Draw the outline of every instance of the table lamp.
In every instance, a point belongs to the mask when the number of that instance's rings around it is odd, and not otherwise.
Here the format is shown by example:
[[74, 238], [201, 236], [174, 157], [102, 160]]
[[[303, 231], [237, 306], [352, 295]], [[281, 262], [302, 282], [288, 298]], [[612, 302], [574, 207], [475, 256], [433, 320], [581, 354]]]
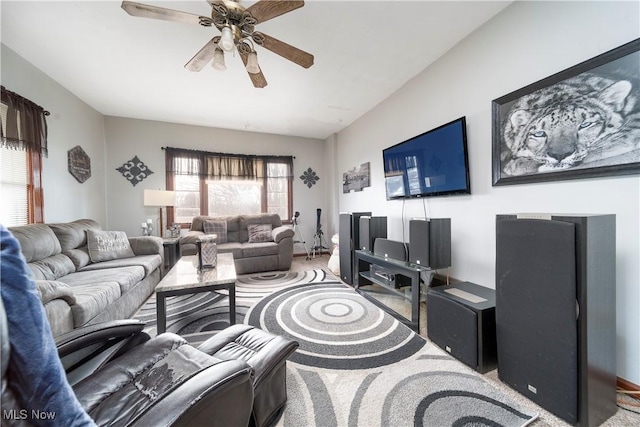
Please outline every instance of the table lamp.
[[175, 191], [157, 190], [152, 190], [144, 189], [144, 206], [148, 206], [159, 207], [159, 236], [164, 238], [164, 230], [163, 213], [162, 211], [163, 207], [175, 206]]

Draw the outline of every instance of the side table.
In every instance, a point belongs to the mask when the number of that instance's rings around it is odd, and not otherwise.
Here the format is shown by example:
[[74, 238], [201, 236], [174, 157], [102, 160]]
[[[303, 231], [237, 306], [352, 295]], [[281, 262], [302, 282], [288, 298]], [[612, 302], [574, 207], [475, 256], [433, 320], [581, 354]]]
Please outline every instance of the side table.
[[164, 252], [165, 264], [165, 271], [170, 270], [181, 256], [180, 243], [180, 238], [175, 238], [167, 237], [163, 239]]

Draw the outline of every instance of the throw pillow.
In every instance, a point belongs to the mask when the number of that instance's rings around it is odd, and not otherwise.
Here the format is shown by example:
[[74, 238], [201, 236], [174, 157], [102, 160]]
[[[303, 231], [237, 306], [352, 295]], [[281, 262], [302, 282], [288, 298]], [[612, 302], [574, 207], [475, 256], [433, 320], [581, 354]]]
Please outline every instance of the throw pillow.
[[249, 224], [248, 227], [248, 242], [251, 243], [266, 242], [273, 241], [272, 234], [272, 224]]
[[89, 255], [93, 263], [98, 262], [131, 257], [135, 256], [125, 232], [119, 231], [102, 231], [89, 229], [87, 232], [87, 239]]
[[203, 230], [205, 234], [217, 234], [216, 243], [224, 243], [228, 241], [227, 236], [227, 222], [224, 220], [205, 220], [203, 223]]

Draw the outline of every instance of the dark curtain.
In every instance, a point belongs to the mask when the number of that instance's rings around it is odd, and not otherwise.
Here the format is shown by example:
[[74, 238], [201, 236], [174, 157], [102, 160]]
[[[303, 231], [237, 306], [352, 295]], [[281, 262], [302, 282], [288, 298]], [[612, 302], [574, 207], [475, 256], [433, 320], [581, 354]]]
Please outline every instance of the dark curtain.
[[204, 152], [195, 150], [179, 149], [168, 147], [165, 148], [166, 168], [167, 176], [172, 175], [195, 175], [201, 177], [205, 177], [204, 158]]
[[5, 89], [4, 85], [1, 88], [1, 100], [4, 109], [6, 105], [6, 123], [0, 123], [0, 145], [7, 148], [25, 150], [33, 150], [47, 157], [48, 153], [47, 144], [47, 125], [45, 117], [49, 114], [41, 107], [17, 94]]
[[284, 163], [288, 165], [288, 171], [286, 176], [278, 176], [278, 178], [288, 178], [292, 176], [293, 156], [266, 156], [220, 153], [165, 147], [166, 155], [167, 175], [194, 175], [211, 180], [232, 179], [255, 180], [263, 179], [267, 176], [266, 165], [271, 162], [278, 163]]

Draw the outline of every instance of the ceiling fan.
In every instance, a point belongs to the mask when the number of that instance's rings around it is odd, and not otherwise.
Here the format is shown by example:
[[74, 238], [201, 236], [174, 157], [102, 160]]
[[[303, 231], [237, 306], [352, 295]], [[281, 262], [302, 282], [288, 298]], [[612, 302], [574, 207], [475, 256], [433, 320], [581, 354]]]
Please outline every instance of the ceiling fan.
[[190, 71], [199, 71], [210, 61], [214, 69], [225, 70], [224, 53], [238, 51], [253, 84], [257, 88], [264, 88], [267, 82], [257, 62], [257, 55], [253, 43], [265, 48], [305, 68], [309, 68], [314, 63], [314, 57], [310, 54], [268, 35], [254, 29], [256, 25], [304, 6], [304, 0], [261, 0], [246, 8], [240, 4], [240, 0], [207, 0], [212, 9], [210, 17], [128, 1], [122, 1], [122, 8], [132, 16], [193, 24], [209, 27], [213, 25], [221, 31], [221, 35], [214, 36], [184, 67]]

